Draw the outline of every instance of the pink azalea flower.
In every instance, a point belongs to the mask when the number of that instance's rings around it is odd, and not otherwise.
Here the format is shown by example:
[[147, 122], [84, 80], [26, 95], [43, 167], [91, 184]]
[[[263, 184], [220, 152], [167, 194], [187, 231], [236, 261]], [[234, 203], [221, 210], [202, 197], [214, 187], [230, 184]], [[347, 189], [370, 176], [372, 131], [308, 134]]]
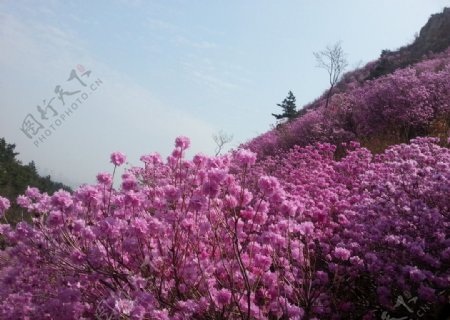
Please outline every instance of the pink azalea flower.
[[120, 166], [125, 163], [126, 159], [126, 157], [123, 153], [119, 152], [115, 152], [113, 153], [112, 153], [110, 158], [112, 163], [117, 166]]

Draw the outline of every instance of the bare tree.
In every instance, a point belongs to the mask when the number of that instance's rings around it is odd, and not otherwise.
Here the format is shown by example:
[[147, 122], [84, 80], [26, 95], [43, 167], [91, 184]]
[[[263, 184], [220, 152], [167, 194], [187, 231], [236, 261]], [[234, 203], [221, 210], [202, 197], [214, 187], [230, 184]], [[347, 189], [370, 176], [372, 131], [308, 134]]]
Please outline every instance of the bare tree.
[[213, 139], [217, 146], [215, 152], [215, 156], [218, 156], [222, 150], [224, 146], [228, 143], [232, 141], [233, 137], [233, 135], [229, 135], [224, 132], [225, 131], [220, 130], [217, 134], [213, 134]]
[[317, 63], [317, 67], [325, 69], [329, 75], [329, 79], [330, 87], [327, 94], [326, 100], [326, 104], [325, 108], [327, 108], [332, 94], [332, 91], [340, 78], [343, 72], [348, 65], [344, 52], [341, 46], [341, 42], [337, 42], [332, 46], [327, 46], [325, 50], [318, 52], [313, 52]]

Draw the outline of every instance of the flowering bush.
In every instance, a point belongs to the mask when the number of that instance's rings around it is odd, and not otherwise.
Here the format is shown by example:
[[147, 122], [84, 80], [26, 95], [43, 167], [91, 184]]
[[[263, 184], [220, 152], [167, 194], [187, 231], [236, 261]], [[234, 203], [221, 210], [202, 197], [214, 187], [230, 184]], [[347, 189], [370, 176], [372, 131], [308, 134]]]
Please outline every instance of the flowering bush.
[[[195, 156], [190, 162], [183, 157], [190, 141], [183, 137], [177, 139], [174, 151], [164, 162], [158, 154], [142, 155], [143, 167], [131, 167], [123, 174], [120, 189], [113, 188], [113, 177], [106, 173], [98, 174], [98, 184], [82, 186], [72, 194], [60, 191], [50, 196], [30, 187], [16, 202], [34, 215], [33, 225], [21, 222], [14, 228], [7, 224], [1, 225], [0, 232], [9, 247], [0, 253], [0, 319], [71, 319], [90, 318], [139, 319], [311, 319], [370, 319], [382, 312], [396, 313], [396, 297], [406, 291], [416, 298], [417, 307], [425, 303], [436, 306], [444, 303], [443, 290], [450, 288], [450, 241], [449, 237], [450, 149], [439, 147], [432, 138], [413, 140], [410, 145], [398, 145], [375, 157], [357, 143], [346, 144], [347, 154], [341, 161], [334, 160], [335, 146], [327, 144], [295, 148], [288, 152], [256, 162], [256, 155], [248, 150], [239, 150], [222, 157]], [[115, 166], [123, 164], [126, 157], [116, 152], [111, 159]], [[0, 211], [6, 210], [9, 203], [0, 197]]]

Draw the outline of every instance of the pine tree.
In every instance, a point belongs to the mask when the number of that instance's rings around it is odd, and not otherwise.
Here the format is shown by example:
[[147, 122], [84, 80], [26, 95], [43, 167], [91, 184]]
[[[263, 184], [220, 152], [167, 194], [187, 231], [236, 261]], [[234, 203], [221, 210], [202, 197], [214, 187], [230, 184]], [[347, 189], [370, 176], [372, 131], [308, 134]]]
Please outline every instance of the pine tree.
[[296, 99], [292, 92], [293, 91], [289, 91], [288, 96], [284, 99], [282, 103], [276, 105], [282, 108], [283, 112], [282, 114], [272, 114], [277, 120], [281, 120], [282, 119], [287, 118], [288, 121], [294, 119], [297, 114], [296, 105], [295, 103]]

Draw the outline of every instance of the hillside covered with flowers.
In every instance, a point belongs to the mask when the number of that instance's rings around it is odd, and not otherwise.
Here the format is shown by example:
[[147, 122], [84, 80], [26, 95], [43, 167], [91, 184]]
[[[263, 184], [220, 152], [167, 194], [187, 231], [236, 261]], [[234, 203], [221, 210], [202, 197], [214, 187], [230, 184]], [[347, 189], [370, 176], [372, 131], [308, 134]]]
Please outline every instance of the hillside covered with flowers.
[[450, 126], [450, 49], [434, 55], [422, 61], [371, 80], [366, 79], [377, 64], [371, 63], [361, 69], [347, 74], [340, 84], [340, 88], [332, 97], [329, 106], [325, 109], [325, 97], [322, 97], [301, 111], [302, 115], [290, 122], [282, 125], [255, 138], [244, 145], [262, 157], [275, 154], [296, 145], [306, 146], [318, 142], [327, 142], [337, 145], [354, 140], [360, 141], [372, 150], [378, 152], [393, 144], [408, 142], [412, 138], [418, 136], [431, 135], [443, 138], [448, 137]]
[[380, 152], [390, 145], [405, 143], [417, 136], [437, 136], [445, 140], [450, 133], [450, 8], [445, 8], [442, 13], [433, 15], [422, 29], [414, 42], [395, 51], [384, 50], [379, 59], [371, 62], [363, 67], [345, 74], [337, 85], [327, 107], [327, 93], [299, 110], [297, 118], [279, 126], [247, 142], [243, 147], [252, 150], [262, 157], [285, 151], [296, 145], [305, 146], [319, 142], [334, 143], [339, 149], [341, 143], [357, 140], [374, 152]]
[[[123, 176], [119, 190], [112, 187], [112, 176], [106, 172], [98, 175], [98, 184], [81, 187], [72, 194], [62, 190], [50, 196], [30, 187], [17, 203], [35, 215], [33, 226], [23, 221], [14, 228], [4, 223], [0, 232], [10, 246], [1, 253], [0, 315], [2, 319], [45, 318], [61, 319], [98, 318], [163, 319], [281, 319], [375, 319], [377, 314], [403, 312], [394, 306], [407, 291], [415, 300], [409, 308], [415, 312], [426, 306], [430, 317], [447, 298], [450, 278], [449, 200], [450, 186], [450, 149], [438, 146], [436, 138], [417, 138], [409, 144], [396, 145], [376, 156], [356, 143], [347, 144], [345, 157], [338, 161], [334, 160], [335, 145], [327, 144], [293, 148], [288, 152], [256, 162], [256, 154], [244, 149], [222, 157], [213, 158], [197, 155], [192, 161], [182, 158], [190, 140], [180, 137], [171, 156], [164, 162], [157, 153], [141, 157], [144, 166], [129, 169]], [[110, 160], [116, 167], [126, 160], [121, 153], [113, 153]], [[1, 199], [1, 213], [8, 208], [8, 200]]]

